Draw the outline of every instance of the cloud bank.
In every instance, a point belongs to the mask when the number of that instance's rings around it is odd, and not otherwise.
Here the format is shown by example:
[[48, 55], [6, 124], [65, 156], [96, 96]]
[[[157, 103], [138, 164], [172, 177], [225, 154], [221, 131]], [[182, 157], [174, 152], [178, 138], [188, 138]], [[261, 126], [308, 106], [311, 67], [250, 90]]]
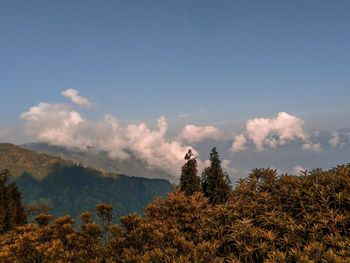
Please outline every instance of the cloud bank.
[[[191, 148], [193, 152], [198, 157], [198, 152], [194, 148], [198, 143], [206, 139], [224, 140], [223, 133], [217, 128], [213, 126], [197, 126], [190, 124], [186, 125], [180, 133], [173, 137], [167, 136], [168, 124], [166, 118], [162, 116], [158, 119], [155, 128], [151, 128], [143, 122], [123, 125], [112, 115], [106, 114], [102, 120], [97, 121], [87, 120], [74, 106], [81, 106], [88, 107], [92, 105], [90, 101], [78, 95], [78, 91], [71, 89], [62, 91], [62, 95], [71, 99], [72, 104], [56, 103], [58, 104], [42, 103], [32, 107], [26, 112], [22, 113], [20, 117], [24, 122], [24, 133], [31, 142], [43, 142], [53, 145], [86, 150], [92, 146], [96, 149], [107, 152], [110, 157], [123, 160], [134, 157], [145, 162], [149, 168], [158, 168], [178, 178], [180, 174], [180, 168], [184, 163], [184, 154]], [[295, 142], [299, 144], [301, 150], [322, 151], [321, 144], [312, 142], [309, 135], [303, 128], [304, 120], [285, 112], [281, 112], [272, 118], [255, 118], [247, 121], [242, 133], [235, 136], [228, 152], [234, 153], [251, 150], [262, 151]], [[341, 145], [347, 136], [333, 132], [329, 144], [336, 146]], [[230, 173], [238, 173], [237, 169], [231, 167], [231, 160], [223, 159], [222, 164], [223, 168]], [[199, 171], [207, 166], [209, 162], [198, 159]], [[2, 137], [7, 133], [3, 131], [0, 135]]]
[[174, 175], [179, 174], [179, 168], [183, 163], [183, 158], [188, 149], [192, 149], [195, 154], [198, 154], [192, 147], [177, 139], [168, 140], [164, 137], [167, 130], [167, 120], [163, 117], [159, 118], [157, 124], [157, 129], [151, 130], [145, 123], [135, 124], [130, 124], [126, 126], [120, 126], [117, 121], [113, 116], [106, 114], [102, 122], [94, 122], [86, 120], [77, 112], [73, 110], [71, 106], [63, 104], [53, 104], [41, 103], [20, 115], [21, 119], [25, 121], [25, 133], [31, 140], [39, 142], [45, 142], [53, 145], [77, 148], [81, 150], [86, 150], [87, 146], [93, 146], [100, 150], [107, 151], [110, 157], [114, 158], [123, 159], [129, 158], [131, 153], [140, 159], [144, 161], [151, 167], [161, 168], [166, 171]]

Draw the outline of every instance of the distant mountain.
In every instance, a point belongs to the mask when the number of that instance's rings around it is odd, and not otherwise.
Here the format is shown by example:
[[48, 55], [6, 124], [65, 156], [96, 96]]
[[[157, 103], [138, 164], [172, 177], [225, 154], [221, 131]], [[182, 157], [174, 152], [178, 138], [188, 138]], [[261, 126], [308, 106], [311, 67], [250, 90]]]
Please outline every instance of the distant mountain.
[[0, 143], [0, 170], [6, 169], [10, 170], [11, 174], [15, 177], [19, 177], [23, 172], [27, 172], [31, 174], [34, 178], [41, 179], [47, 175], [52, 169], [52, 165], [58, 163], [62, 166], [70, 166], [74, 165], [74, 162], [61, 159], [61, 158], [54, 157], [44, 154], [40, 154], [9, 143]]
[[64, 160], [44, 154], [37, 153], [11, 144], [0, 144], [0, 169], [8, 169], [14, 175], [16, 182], [22, 194], [22, 199], [25, 204], [46, 204], [52, 208], [51, 213], [55, 216], [62, 216], [68, 214], [77, 219], [82, 211], [94, 211], [96, 204], [104, 202], [113, 204], [115, 218], [134, 212], [141, 214], [145, 206], [149, 203], [157, 196], [164, 196], [173, 188], [169, 181], [162, 179], [151, 179], [122, 175], [104, 173], [92, 168], [89, 168], [74, 164], [74, 162]]
[[159, 169], [153, 168], [149, 168], [146, 163], [134, 157], [126, 160], [121, 160], [110, 158], [106, 152], [98, 151], [92, 147], [88, 147], [87, 151], [82, 151], [78, 149], [69, 149], [64, 147], [56, 146], [49, 145], [45, 143], [31, 143], [22, 145], [20, 146], [29, 150], [46, 154], [64, 159], [73, 161], [73, 162], [82, 164], [84, 166], [94, 168], [98, 170], [102, 171], [106, 173], [114, 173], [121, 174], [130, 175], [138, 177], [153, 178], [160, 178], [167, 179], [171, 181], [177, 180], [171, 175]]

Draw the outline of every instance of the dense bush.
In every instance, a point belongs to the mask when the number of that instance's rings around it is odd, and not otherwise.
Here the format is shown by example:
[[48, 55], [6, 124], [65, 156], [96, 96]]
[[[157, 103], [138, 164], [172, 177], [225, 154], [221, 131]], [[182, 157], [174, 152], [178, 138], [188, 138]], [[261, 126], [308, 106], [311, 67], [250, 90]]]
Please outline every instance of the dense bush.
[[18, 227], [0, 236], [0, 262], [7, 262], [350, 262], [350, 165], [345, 165], [326, 171], [318, 169], [300, 176], [282, 175], [278, 177], [274, 169], [254, 169], [246, 179], [241, 179], [231, 193], [227, 202], [219, 205], [213, 205], [200, 191], [188, 196], [177, 188], [164, 199], [157, 199], [146, 208], [143, 216], [130, 215], [120, 218], [121, 226], [110, 225], [112, 207], [105, 204], [97, 206], [98, 217], [102, 220], [102, 228], [91, 220], [91, 213], [87, 212], [81, 215], [82, 222], [80, 230], [74, 228], [72, 219], [68, 216], [58, 218], [53, 221], [51, 216], [42, 214], [35, 218], [36, 223]]
[[215, 239], [219, 244], [217, 254], [233, 262], [350, 262], [350, 165], [337, 167], [327, 172], [317, 169], [308, 174], [300, 176], [293, 176], [285, 175], [277, 177], [275, 169], [254, 169], [247, 179], [242, 179], [234, 190], [230, 200], [225, 204], [214, 208], [211, 213], [209, 224], [209, 229], [215, 233]]

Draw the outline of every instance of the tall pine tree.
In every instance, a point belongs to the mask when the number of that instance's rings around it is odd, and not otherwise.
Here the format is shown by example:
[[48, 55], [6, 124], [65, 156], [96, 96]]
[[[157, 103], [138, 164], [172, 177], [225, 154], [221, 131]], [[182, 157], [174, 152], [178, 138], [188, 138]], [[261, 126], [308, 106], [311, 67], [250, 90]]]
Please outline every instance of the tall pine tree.
[[182, 166], [181, 170], [180, 185], [181, 192], [182, 190], [187, 196], [191, 195], [196, 192], [200, 192], [200, 179], [197, 175], [197, 162], [195, 157], [193, 157], [193, 154], [190, 148], [184, 158], [187, 162]]
[[9, 170], [3, 170], [0, 174], [0, 234], [12, 229], [16, 226], [19, 225], [25, 224], [27, 217], [25, 213], [24, 208], [21, 202], [21, 195], [17, 187], [14, 182], [7, 185], [7, 181], [10, 175]]
[[210, 203], [215, 204], [213, 205], [225, 203], [228, 199], [231, 192], [230, 180], [227, 174], [223, 172], [220, 159], [215, 147], [211, 150], [209, 161], [210, 159], [210, 166], [204, 169], [202, 176], [202, 189], [205, 196], [209, 198]]

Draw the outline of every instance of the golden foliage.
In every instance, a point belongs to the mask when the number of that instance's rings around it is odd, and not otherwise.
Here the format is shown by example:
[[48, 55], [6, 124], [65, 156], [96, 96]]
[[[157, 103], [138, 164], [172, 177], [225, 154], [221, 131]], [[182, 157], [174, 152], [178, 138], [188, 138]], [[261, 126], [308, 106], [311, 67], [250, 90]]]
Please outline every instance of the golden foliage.
[[226, 203], [214, 206], [210, 204], [203, 194], [198, 192], [188, 196], [177, 188], [164, 199], [155, 199], [145, 210], [144, 217], [133, 214], [120, 218], [121, 226], [111, 225], [112, 207], [106, 204], [101, 204], [96, 207], [103, 228], [91, 221], [92, 215], [89, 211], [81, 214], [82, 223], [80, 230], [73, 227], [74, 221], [69, 215], [53, 220], [51, 216], [42, 213], [34, 218], [36, 223], [28, 224], [7, 232], [0, 237], [0, 262], [272, 262], [350, 262], [350, 165], [336, 167], [329, 171], [315, 170], [302, 176], [278, 175], [274, 169], [256, 169], [245, 179], [241, 179]]

